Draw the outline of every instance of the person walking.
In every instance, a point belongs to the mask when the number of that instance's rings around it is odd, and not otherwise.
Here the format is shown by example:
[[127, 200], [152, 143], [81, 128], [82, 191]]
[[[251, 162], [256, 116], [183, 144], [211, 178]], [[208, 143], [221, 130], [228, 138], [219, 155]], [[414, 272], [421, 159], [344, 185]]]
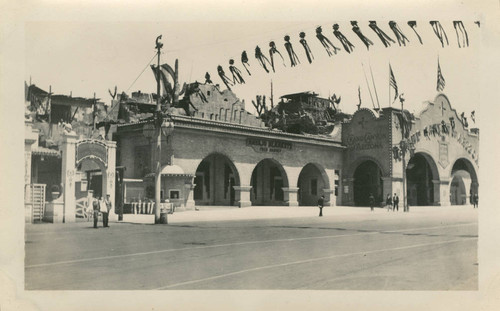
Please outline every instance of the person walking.
[[319, 213], [319, 217], [323, 217], [322, 210], [324, 206], [324, 195], [322, 195], [318, 200], [318, 204], [317, 202], [320, 211]]
[[399, 211], [399, 198], [397, 194], [395, 193], [394, 192], [393, 201], [392, 199], [393, 207], [393, 211]]
[[374, 210], [374, 206], [375, 202], [374, 201], [374, 197], [372, 193], [370, 193], [369, 196], [369, 200], [370, 208], [373, 213]]
[[474, 208], [478, 208], [478, 195], [479, 194], [475, 193], [473, 198]]
[[93, 197], [92, 203], [93, 207], [93, 216], [94, 228], [97, 228], [99, 213], [99, 202], [96, 197]]
[[392, 197], [390, 193], [388, 195], [387, 193], [386, 201], [387, 209], [388, 213], [392, 208]]
[[[109, 219], [109, 211], [111, 210], [112, 206], [112, 204], [110, 200], [110, 196], [108, 193], [106, 196], [106, 200], [105, 198], [104, 203], [106, 207], [106, 212], [103, 217], [103, 221], [104, 227], [109, 227], [108, 221]], [[105, 224], [104, 222], [105, 219]]]

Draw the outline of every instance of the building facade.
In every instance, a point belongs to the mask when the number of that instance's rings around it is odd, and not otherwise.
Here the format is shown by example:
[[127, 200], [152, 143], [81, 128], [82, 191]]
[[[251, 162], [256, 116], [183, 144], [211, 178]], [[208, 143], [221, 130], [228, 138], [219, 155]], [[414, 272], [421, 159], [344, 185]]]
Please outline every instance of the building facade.
[[[173, 130], [162, 136], [161, 163], [161, 199], [177, 208], [189, 210], [201, 205], [249, 207], [256, 205], [315, 206], [320, 196], [325, 196], [325, 205], [368, 206], [371, 193], [377, 205], [383, 205], [388, 194], [396, 194], [410, 205], [456, 205], [469, 204], [471, 196], [478, 193], [479, 145], [479, 129], [469, 129], [453, 108], [446, 95], [440, 94], [419, 113], [412, 115], [400, 109], [390, 107], [377, 110], [360, 108], [351, 116], [343, 114], [341, 122], [332, 116], [321, 134], [296, 134], [266, 127], [261, 120], [247, 111], [244, 104], [229, 90], [221, 91], [213, 84], [194, 83], [187, 86], [185, 95], [178, 104], [168, 108], [165, 112], [173, 125]], [[98, 138], [95, 131], [78, 133], [73, 130], [59, 129], [58, 148], [40, 144], [41, 127], [28, 120], [25, 140], [26, 170], [25, 184], [32, 190], [52, 188], [49, 184], [37, 188], [32, 186], [46, 180], [59, 186], [60, 197], [49, 203], [39, 218], [55, 222], [72, 221], [89, 207], [89, 196], [110, 194], [114, 207], [112, 219], [124, 214], [154, 214], [154, 171], [156, 144], [152, 138], [154, 101], [148, 94], [136, 93], [130, 98], [123, 95], [120, 100], [116, 100], [100, 120], [112, 127], [110, 136], [107, 129]], [[304, 107], [313, 103], [315, 108], [325, 110], [331, 103], [311, 92], [312, 99], [296, 105]], [[51, 166], [39, 164], [40, 160], [53, 162]], [[91, 127], [96, 128], [96, 117]], [[299, 93], [307, 97], [308, 93]]]

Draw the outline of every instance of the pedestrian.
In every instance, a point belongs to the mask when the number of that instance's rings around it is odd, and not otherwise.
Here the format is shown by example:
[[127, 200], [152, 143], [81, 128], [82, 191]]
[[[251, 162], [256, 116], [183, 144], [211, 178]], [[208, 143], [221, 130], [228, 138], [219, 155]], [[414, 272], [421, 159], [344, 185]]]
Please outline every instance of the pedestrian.
[[107, 207], [105, 201], [101, 196], [99, 199], [99, 209], [102, 215], [102, 217], [103, 227], [107, 227], [108, 215]]
[[[108, 193], [106, 196], [106, 200], [105, 198], [104, 203], [106, 207], [106, 212], [103, 217], [103, 224], [105, 227], [109, 227], [108, 221], [109, 219], [109, 211], [111, 210], [112, 206], [112, 204], [110, 200], [110, 196]], [[104, 222], [105, 219], [105, 224]]]
[[392, 197], [390, 193], [388, 193], [386, 199], [387, 211], [390, 211], [392, 208]]
[[93, 209], [93, 214], [94, 228], [97, 228], [99, 213], [99, 202], [96, 197], [93, 197], [92, 201]]
[[394, 192], [393, 201], [392, 199], [393, 207], [393, 211], [399, 211], [399, 198], [397, 194], [395, 193]]
[[370, 193], [369, 196], [369, 202], [371, 210], [372, 211], [374, 211], [374, 197], [372, 193]]
[[476, 192], [474, 195], [474, 200], [473, 198], [474, 204], [474, 208], [478, 208], [478, 195]]
[[319, 213], [319, 217], [323, 217], [322, 210], [324, 206], [324, 195], [322, 195], [318, 200], [318, 204], [317, 202], [320, 211]]

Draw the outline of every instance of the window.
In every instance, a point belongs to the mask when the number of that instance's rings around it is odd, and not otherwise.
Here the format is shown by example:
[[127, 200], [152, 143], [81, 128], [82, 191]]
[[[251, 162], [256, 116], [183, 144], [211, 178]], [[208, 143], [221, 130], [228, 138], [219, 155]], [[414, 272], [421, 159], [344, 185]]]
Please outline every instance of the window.
[[180, 197], [180, 190], [172, 189], [174, 190], [169, 190], [169, 195], [170, 199], [179, 199]]
[[317, 179], [311, 179], [311, 188], [310, 186], [311, 195], [317, 195]]

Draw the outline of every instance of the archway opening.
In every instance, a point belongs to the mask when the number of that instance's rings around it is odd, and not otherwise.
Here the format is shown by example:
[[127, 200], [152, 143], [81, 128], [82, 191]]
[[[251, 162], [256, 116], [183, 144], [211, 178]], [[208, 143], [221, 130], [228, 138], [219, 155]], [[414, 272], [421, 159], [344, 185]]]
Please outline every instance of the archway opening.
[[323, 189], [329, 189], [328, 178], [323, 168], [313, 163], [309, 163], [303, 167], [299, 175], [297, 187], [299, 188], [298, 195], [298, 199], [299, 205], [304, 206], [312, 206], [316, 205], [319, 198], [323, 193]]
[[379, 167], [376, 163], [370, 160], [368, 160], [361, 163], [356, 169], [354, 173], [354, 202], [355, 206], [370, 206], [370, 201], [369, 199], [371, 193], [375, 200], [375, 204], [379, 204], [383, 200], [383, 196], [382, 192], [383, 190], [381, 169]]
[[478, 193], [478, 185], [477, 176], [474, 168], [471, 162], [465, 159], [458, 159], [454, 164], [452, 168], [451, 174], [450, 191], [450, 203], [453, 205], [459, 205], [472, 204], [471, 198]]
[[77, 218], [85, 218], [89, 217], [89, 214], [92, 209], [92, 198], [100, 198], [106, 195], [106, 189], [105, 181], [103, 177], [106, 173], [106, 167], [100, 161], [90, 158], [85, 158], [78, 164], [76, 173], [74, 177], [75, 188], [74, 190], [76, 209], [75, 208]]
[[252, 173], [251, 181], [252, 191], [251, 189], [250, 199], [253, 205], [285, 205], [283, 188], [289, 186], [287, 176], [283, 168], [280, 163], [273, 159], [264, 159], [257, 164]]
[[240, 184], [239, 176], [236, 168], [231, 160], [227, 156], [216, 153], [205, 157], [198, 166], [194, 180], [195, 186], [193, 194], [196, 205], [216, 205], [231, 206], [235, 204], [235, 193], [234, 186], [239, 186]]
[[437, 169], [433, 160], [428, 156], [422, 153], [416, 153], [410, 160], [406, 169], [407, 185], [407, 199], [408, 205], [415, 206], [420, 206], [433, 205], [435, 201], [434, 194], [434, 185], [433, 180], [439, 180], [437, 173]]

